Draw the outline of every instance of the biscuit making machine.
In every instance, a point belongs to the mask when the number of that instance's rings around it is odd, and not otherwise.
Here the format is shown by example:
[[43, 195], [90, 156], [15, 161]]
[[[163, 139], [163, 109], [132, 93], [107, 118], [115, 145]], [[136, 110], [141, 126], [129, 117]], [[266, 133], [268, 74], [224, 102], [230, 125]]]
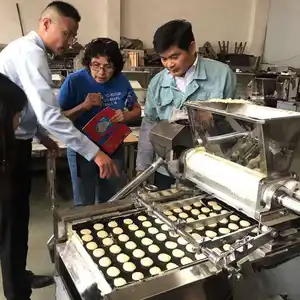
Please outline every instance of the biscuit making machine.
[[[158, 156], [157, 160], [113, 197], [108, 203], [76, 210], [54, 211], [55, 221], [55, 261], [57, 273], [57, 299], [166, 299], [170, 297], [177, 299], [268, 299], [261, 295], [256, 295], [255, 274], [264, 268], [271, 267], [297, 256], [300, 250], [299, 228], [300, 194], [298, 176], [290, 171], [300, 133], [300, 114], [256, 105], [240, 100], [211, 100], [184, 103], [190, 121], [185, 124], [160, 122], [151, 130], [150, 139]], [[153, 186], [143, 183], [161, 166], [165, 167], [176, 180], [175, 186], [169, 190], [159, 191]], [[230, 131], [221, 134], [224, 123]], [[209, 120], [210, 126], [206, 126], [204, 120]]]

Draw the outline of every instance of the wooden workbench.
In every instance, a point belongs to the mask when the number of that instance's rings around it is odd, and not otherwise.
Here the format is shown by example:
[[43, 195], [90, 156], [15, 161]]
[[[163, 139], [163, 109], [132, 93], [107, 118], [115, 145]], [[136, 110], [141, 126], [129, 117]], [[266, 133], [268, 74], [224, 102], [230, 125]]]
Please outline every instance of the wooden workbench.
[[[46, 167], [47, 173], [47, 180], [48, 192], [51, 198], [55, 198], [55, 189], [56, 167], [56, 160], [49, 156], [47, 148], [46, 148], [35, 140], [34, 140], [32, 144], [32, 155], [34, 158], [41, 157], [45, 158]], [[128, 181], [131, 181], [133, 179], [135, 172], [135, 154], [137, 146], [139, 133], [139, 128], [131, 128], [132, 132], [128, 135], [124, 141], [125, 151], [125, 159], [124, 157], [125, 162], [126, 170]], [[60, 157], [66, 157], [66, 153], [67, 147], [62, 143], [55, 138], [50, 137], [58, 143], [60, 150]]]

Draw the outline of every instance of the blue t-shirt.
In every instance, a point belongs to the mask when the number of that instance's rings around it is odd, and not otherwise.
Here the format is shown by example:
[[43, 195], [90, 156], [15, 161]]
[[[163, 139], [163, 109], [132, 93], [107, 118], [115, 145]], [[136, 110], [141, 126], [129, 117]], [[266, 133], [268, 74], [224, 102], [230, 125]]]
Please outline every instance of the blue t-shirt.
[[126, 108], [130, 108], [137, 102], [137, 98], [127, 78], [121, 73], [107, 82], [105, 83], [97, 83], [86, 69], [82, 69], [68, 76], [60, 89], [58, 100], [62, 110], [69, 110], [84, 102], [86, 97], [90, 93], [101, 93], [103, 97], [103, 107], [94, 107], [90, 110], [81, 114], [74, 122], [74, 125], [80, 130], [98, 113], [105, 107], [110, 107], [115, 110], [119, 109], [123, 110]]

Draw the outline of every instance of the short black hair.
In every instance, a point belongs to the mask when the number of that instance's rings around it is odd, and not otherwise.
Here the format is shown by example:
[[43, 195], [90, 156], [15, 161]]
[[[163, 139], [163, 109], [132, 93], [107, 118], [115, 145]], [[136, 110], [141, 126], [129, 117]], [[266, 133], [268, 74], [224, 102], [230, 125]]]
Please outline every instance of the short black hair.
[[72, 5], [68, 3], [61, 1], [53, 1], [48, 5], [44, 11], [45, 11], [49, 8], [55, 8], [58, 12], [60, 14], [65, 17], [67, 17], [71, 18], [77, 22], [79, 22], [81, 21], [81, 17], [77, 9]]
[[6, 76], [0, 73], [0, 167], [1, 165], [0, 171], [5, 167], [10, 164], [13, 160], [13, 156], [15, 137], [13, 123], [13, 119], [15, 115], [23, 110], [27, 102], [27, 98], [25, 92], [17, 85], [13, 82]]
[[98, 38], [93, 40], [85, 46], [84, 55], [82, 61], [83, 66], [90, 70], [91, 59], [99, 56], [106, 56], [111, 63], [113, 64], [114, 68], [114, 72], [113, 76], [117, 76], [123, 69], [124, 65], [124, 61], [119, 46], [117, 42], [111, 39], [107, 38]]
[[191, 43], [195, 41], [191, 23], [184, 20], [172, 20], [158, 28], [154, 35], [154, 39], [153, 44], [155, 49], [157, 53], [162, 53], [169, 49], [170, 47], [175, 46], [183, 50], [188, 51]]

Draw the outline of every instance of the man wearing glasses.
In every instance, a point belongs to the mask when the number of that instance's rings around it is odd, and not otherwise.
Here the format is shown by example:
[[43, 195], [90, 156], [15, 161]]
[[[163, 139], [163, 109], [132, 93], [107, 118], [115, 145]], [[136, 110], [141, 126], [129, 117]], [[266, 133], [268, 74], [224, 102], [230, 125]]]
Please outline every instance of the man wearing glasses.
[[[62, 115], [56, 98], [52, 90], [52, 81], [47, 59], [47, 53], [60, 54], [74, 42], [81, 17], [74, 7], [61, 1], [54, 1], [48, 5], [41, 15], [37, 31], [32, 31], [27, 35], [10, 43], [0, 54], [0, 72], [7, 76], [24, 90], [28, 99], [28, 105], [22, 114], [19, 127], [16, 132], [16, 147], [17, 151], [12, 172], [12, 193], [8, 211], [0, 211], [0, 229], [4, 246], [0, 249], [0, 255], [3, 278], [3, 284], [5, 297], [10, 300], [29, 300], [31, 293], [31, 288], [40, 288], [53, 283], [53, 278], [45, 276], [37, 276], [30, 272], [26, 271], [26, 262], [28, 246], [29, 198], [31, 186], [31, 145], [32, 139], [35, 135], [42, 144], [52, 151], [58, 152], [58, 145], [48, 136], [48, 132], [90, 161], [94, 160], [99, 167], [101, 178], [108, 178], [118, 173], [113, 161], [75, 127], [70, 120]], [[9, 215], [9, 224], [4, 224], [1, 215]]]

